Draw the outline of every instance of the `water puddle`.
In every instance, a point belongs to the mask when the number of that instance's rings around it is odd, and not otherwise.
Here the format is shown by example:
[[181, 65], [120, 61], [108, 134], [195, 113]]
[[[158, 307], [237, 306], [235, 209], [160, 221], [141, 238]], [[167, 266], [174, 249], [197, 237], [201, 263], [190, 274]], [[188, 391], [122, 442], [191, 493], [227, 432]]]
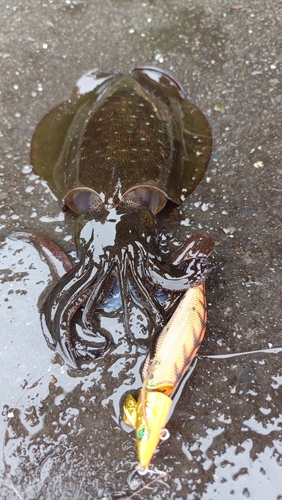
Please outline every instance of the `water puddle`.
[[170, 438], [159, 447], [152, 463], [152, 473], [142, 478], [135, 470], [137, 463], [134, 435], [121, 420], [121, 406], [127, 394], [138, 390], [141, 384], [140, 372], [145, 355], [129, 344], [122, 334], [122, 326], [116, 318], [114, 328], [119, 332], [117, 345], [103, 358], [99, 359], [85, 371], [78, 371], [59, 364], [42, 337], [37, 304], [50, 280], [49, 268], [32, 246], [25, 242], [7, 239], [1, 245], [1, 293], [2, 325], [7, 337], [1, 348], [2, 383], [1, 388], [2, 413], [1, 432], [6, 486], [21, 499], [57, 498], [56, 493], [64, 491], [64, 498], [169, 498], [176, 499], [185, 498], [211, 500], [218, 498], [254, 498], [262, 492], [272, 498], [279, 494], [276, 479], [282, 466], [281, 417], [279, 410], [279, 390], [281, 383], [281, 347], [245, 352], [204, 355], [204, 343], [201, 354], [175, 397], [173, 413], [168, 424]]

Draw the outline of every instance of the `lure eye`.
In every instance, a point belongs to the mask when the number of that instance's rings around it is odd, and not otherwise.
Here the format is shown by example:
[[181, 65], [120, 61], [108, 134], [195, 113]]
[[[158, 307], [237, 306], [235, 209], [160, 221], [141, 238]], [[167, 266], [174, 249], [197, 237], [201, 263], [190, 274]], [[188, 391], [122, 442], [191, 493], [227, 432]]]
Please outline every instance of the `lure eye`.
[[165, 428], [161, 430], [160, 436], [160, 440], [164, 441], [168, 439], [170, 436], [170, 432]]
[[142, 426], [138, 429], [137, 436], [138, 440], [143, 441], [143, 442], [148, 440], [150, 436], [150, 433], [147, 427], [143, 426]]

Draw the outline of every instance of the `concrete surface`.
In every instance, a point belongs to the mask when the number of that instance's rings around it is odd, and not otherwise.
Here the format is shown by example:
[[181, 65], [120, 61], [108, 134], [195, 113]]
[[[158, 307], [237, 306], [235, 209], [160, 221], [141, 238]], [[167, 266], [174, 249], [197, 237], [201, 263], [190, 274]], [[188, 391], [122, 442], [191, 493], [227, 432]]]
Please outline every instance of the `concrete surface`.
[[[98, 499], [133, 498], [206, 500], [229, 499], [278, 500], [282, 498], [282, 372], [281, 353], [272, 349], [281, 347], [282, 290], [281, 200], [282, 186], [281, 146], [282, 126], [282, 6], [279, 0], [244, 0], [238, 3], [225, 0], [147, 0], [143, 1], [127, 0], [41, 0], [36, 2], [11, 0], [1, 3], [0, 151], [1, 307], [1, 404], [3, 410], [0, 428], [3, 446], [1, 499]], [[68, 97], [76, 80], [89, 69], [100, 66], [126, 71], [137, 65], [155, 65], [171, 72], [183, 85], [187, 95], [207, 116], [213, 131], [213, 154], [206, 176], [177, 212], [159, 222], [170, 248], [184, 239], [186, 234], [201, 229], [212, 235], [217, 242], [215, 258], [218, 267], [208, 283], [209, 326], [198, 363], [182, 394], [168, 425], [171, 435], [155, 456], [153, 466], [167, 473], [166, 478], [154, 482], [149, 489], [138, 490], [158, 476], [141, 478], [135, 473], [136, 457], [134, 436], [121, 427], [119, 420], [120, 401], [125, 392], [140, 385], [140, 357], [124, 349], [122, 355], [101, 360], [93, 372], [80, 375], [50, 362], [52, 355], [41, 334], [37, 304], [49, 278], [48, 268], [31, 246], [8, 238], [13, 231], [33, 229], [48, 235], [68, 250], [72, 248], [72, 219], [61, 213], [60, 206], [45, 184], [32, 173], [29, 164], [29, 149], [32, 133], [41, 117], [54, 106]], [[223, 355], [220, 359], [205, 358], [204, 355]], [[228, 354], [246, 352], [243, 356], [227, 357]], [[260, 349], [255, 355], [247, 352]]]

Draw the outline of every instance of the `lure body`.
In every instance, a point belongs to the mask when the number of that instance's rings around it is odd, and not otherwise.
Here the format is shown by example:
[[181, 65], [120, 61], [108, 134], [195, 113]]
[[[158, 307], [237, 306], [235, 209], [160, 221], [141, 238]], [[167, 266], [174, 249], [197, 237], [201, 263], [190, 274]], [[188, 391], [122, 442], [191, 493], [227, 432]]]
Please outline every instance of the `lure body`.
[[157, 340], [153, 354], [148, 356], [142, 374], [144, 382], [137, 401], [130, 395], [127, 399], [124, 406], [124, 421], [136, 429], [136, 435], [139, 466], [143, 469], [147, 469], [160, 440], [168, 418], [172, 403], [172, 394], [187, 371], [200, 346], [205, 334], [207, 319], [207, 311], [205, 289], [205, 283], [186, 291], [179, 305], [168, 323], [162, 331]]
[[204, 283], [196, 287], [188, 289], [172, 317], [162, 331], [157, 340], [153, 357], [150, 355], [147, 357], [143, 371], [143, 379], [147, 380], [146, 385], [147, 390], [154, 390], [162, 392], [169, 396], [175, 389], [190, 365], [200, 346], [205, 333], [207, 318], [207, 311], [205, 289]]

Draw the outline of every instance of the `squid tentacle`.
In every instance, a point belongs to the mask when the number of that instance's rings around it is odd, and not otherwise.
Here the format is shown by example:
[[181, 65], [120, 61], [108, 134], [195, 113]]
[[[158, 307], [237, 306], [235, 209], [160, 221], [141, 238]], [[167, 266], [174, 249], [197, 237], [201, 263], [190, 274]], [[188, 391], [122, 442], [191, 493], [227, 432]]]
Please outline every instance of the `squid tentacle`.
[[202, 258], [207, 258], [212, 252], [214, 248], [214, 241], [212, 237], [208, 235], [199, 233], [201, 234], [196, 233], [186, 239], [186, 241], [172, 253], [166, 262], [166, 264], [177, 266], [184, 264], [191, 259]]
[[76, 368], [82, 368], [82, 363], [87, 362], [99, 357], [105, 353], [109, 347], [109, 342], [107, 341], [104, 346], [99, 348], [95, 345], [93, 346], [91, 342], [85, 342], [75, 338], [72, 344], [72, 350], [71, 350], [73, 365]]
[[151, 259], [148, 259], [148, 263], [145, 267], [145, 271], [147, 279], [156, 286], [172, 292], [182, 292], [193, 286], [197, 286], [206, 280], [207, 275], [214, 269], [214, 264], [205, 258], [191, 258], [193, 259], [188, 259], [182, 264], [178, 266], [160, 264], [155, 262]]
[[[171, 313], [177, 305], [181, 297], [180, 293], [174, 291], [170, 292], [166, 290], [167, 294], [166, 298], [162, 300], [161, 304], [156, 298], [156, 294], [157, 290], [163, 290], [163, 288], [149, 279], [147, 279], [147, 275], [144, 262], [147, 262], [146, 267], [150, 266], [150, 262], [155, 262], [156, 256], [154, 255], [151, 259], [151, 254], [148, 254], [144, 249], [142, 245], [137, 241], [136, 244], [139, 250], [138, 254], [139, 258], [138, 266], [136, 266], [136, 272], [139, 268], [139, 278], [136, 289], [141, 288], [145, 290], [145, 299], [148, 304], [151, 304], [152, 300], [157, 308], [161, 307], [162, 318], [167, 318]], [[174, 252], [169, 259], [169, 264], [174, 265]], [[134, 268], [132, 272], [133, 280], [136, 275]], [[146, 288], [143, 284], [144, 280], [146, 284]], [[155, 322], [156, 324], [157, 318]]]
[[[107, 266], [103, 265], [101, 270], [98, 275], [96, 280], [95, 287], [91, 290], [87, 300], [85, 306], [82, 316], [83, 336], [93, 336], [93, 332], [95, 331], [95, 336], [97, 336], [99, 331], [100, 336], [104, 338], [108, 342], [114, 343], [113, 339], [109, 332], [101, 327], [98, 326], [97, 322], [94, 317], [95, 310], [102, 304], [106, 297], [107, 293], [111, 288], [110, 284], [113, 284], [114, 277], [113, 272], [114, 262], [110, 265], [107, 264]], [[80, 335], [81, 339], [83, 337]], [[106, 267], [108, 266], [108, 270]]]
[[[134, 263], [131, 261], [129, 261], [129, 265], [130, 273], [132, 277], [132, 283], [134, 286], [134, 290], [130, 292], [131, 297], [134, 302], [140, 307], [140, 302], [143, 306], [143, 303], [147, 305], [141, 309], [146, 310], [148, 318], [153, 317], [153, 323], [158, 325], [162, 325], [166, 319], [166, 313], [164, 308], [158, 301], [155, 297], [155, 287], [146, 279], [145, 279], [147, 287], [145, 286], [142, 280], [145, 276], [144, 269], [144, 263], [142, 260], [140, 263], [140, 267], [134, 267]], [[144, 299], [144, 302], [141, 300]]]
[[[98, 297], [99, 292], [104, 284], [111, 270], [112, 265], [106, 272], [106, 278], [105, 275], [105, 263], [101, 263], [99, 271], [95, 275], [93, 281], [88, 282], [88, 287], [82, 295], [83, 300], [80, 300], [79, 293], [76, 298], [77, 306], [74, 310], [76, 303], [69, 311], [69, 315], [63, 318], [66, 325], [69, 325], [69, 336], [67, 336], [68, 342], [67, 349], [71, 352], [72, 358], [77, 367], [80, 361], [89, 357], [91, 358], [99, 356], [106, 351], [113, 339], [107, 331], [95, 325], [92, 317], [90, 313], [91, 305], [93, 305], [93, 312], [96, 307], [94, 303], [96, 298], [97, 305], [103, 301], [104, 297], [101, 295]], [[73, 317], [78, 308], [83, 305], [86, 305], [81, 317], [82, 327], [78, 333], [77, 329], [77, 323]], [[74, 331], [70, 331], [70, 326], [73, 326]]]
[[98, 306], [105, 300], [107, 293], [110, 288], [109, 282], [111, 281], [113, 268], [114, 264], [113, 263], [109, 265], [107, 261], [101, 262], [101, 269], [97, 275], [95, 284], [95, 288], [91, 290], [91, 293], [85, 305], [85, 308], [83, 314], [83, 324], [87, 327], [91, 328], [92, 320], [93, 315]]
[[55, 348], [59, 346], [62, 351], [63, 355], [76, 364], [73, 357], [70, 326], [72, 318], [77, 310], [88, 298], [91, 292], [90, 286], [94, 286], [96, 279], [97, 269], [93, 266], [86, 267], [79, 264], [71, 269], [67, 274], [65, 274], [52, 290], [45, 301], [41, 313], [41, 320], [43, 332], [47, 342], [50, 347]]
[[16, 240], [21, 239], [21, 240], [33, 245], [45, 259], [54, 278], [57, 281], [65, 274], [73, 268], [73, 263], [69, 259], [65, 253], [60, 247], [47, 237], [41, 233], [21, 231], [21, 232], [11, 234], [9, 238]]
[[124, 250], [121, 257], [122, 266], [119, 261], [117, 264], [118, 272], [118, 277], [120, 285], [120, 290], [122, 306], [123, 311], [124, 323], [124, 328], [126, 333], [131, 337], [134, 342], [135, 339], [130, 327], [129, 321], [128, 304], [127, 306], [129, 293], [127, 281], [127, 273], [128, 267], [130, 260], [127, 254]]

